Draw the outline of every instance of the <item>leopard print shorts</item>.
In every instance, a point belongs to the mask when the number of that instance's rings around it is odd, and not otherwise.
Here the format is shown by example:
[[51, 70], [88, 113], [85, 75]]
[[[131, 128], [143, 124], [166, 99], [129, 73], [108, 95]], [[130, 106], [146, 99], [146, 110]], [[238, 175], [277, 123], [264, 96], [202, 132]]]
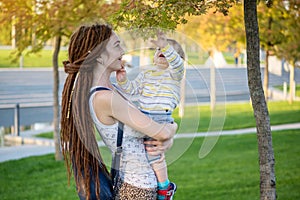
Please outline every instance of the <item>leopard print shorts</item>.
[[115, 189], [116, 194], [115, 196], [115, 200], [156, 200], [157, 198], [157, 189], [155, 188], [140, 188], [136, 187], [124, 182], [119, 179], [117, 185]]

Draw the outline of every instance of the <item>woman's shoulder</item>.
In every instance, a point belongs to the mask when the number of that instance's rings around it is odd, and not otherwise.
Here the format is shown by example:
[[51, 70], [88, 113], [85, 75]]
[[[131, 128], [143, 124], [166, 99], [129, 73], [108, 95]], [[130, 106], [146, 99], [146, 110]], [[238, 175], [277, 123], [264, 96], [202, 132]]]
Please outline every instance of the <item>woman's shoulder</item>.
[[96, 99], [97, 103], [99, 101], [101, 102], [106, 100], [110, 98], [111, 98], [112, 90], [110, 88], [99, 86], [97, 86], [90, 89], [90, 98], [92, 98], [94, 102]]
[[97, 100], [103, 100], [103, 101], [111, 98], [112, 97], [112, 93], [114, 93], [110, 90], [104, 90], [102, 91], [98, 91], [95, 93], [95, 97], [93, 97]]

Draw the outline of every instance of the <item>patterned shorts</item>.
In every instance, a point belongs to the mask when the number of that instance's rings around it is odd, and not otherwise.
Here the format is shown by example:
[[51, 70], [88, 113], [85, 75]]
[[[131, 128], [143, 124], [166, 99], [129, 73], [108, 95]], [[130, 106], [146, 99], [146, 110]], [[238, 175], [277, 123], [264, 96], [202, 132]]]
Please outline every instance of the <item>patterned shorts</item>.
[[156, 188], [140, 188], [136, 187], [124, 182], [119, 179], [116, 187], [115, 190], [116, 193], [115, 200], [156, 200], [157, 198], [157, 192]]

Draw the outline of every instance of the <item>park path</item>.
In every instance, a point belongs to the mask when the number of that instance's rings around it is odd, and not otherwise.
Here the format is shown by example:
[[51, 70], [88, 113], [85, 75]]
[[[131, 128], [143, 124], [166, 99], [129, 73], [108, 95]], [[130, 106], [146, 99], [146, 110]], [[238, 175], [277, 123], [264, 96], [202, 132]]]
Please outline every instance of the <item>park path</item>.
[[[23, 140], [24, 145], [19, 145], [4, 147], [0, 147], [0, 162], [3, 162], [11, 160], [15, 160], [32, 156], [36, 156], [48, 154], [55, 152], [54, 143], [52, 139], [47, 139], [37, 138], [33, 136], [39, 132], [35, 131], [27, 131], [20, 134], [22, 135], [18, 137], [10, 136], [11, 141], [13, 139], [17, 140], [21, 143]], [[226, 130], [219, 132], [188, 133], [180, 134], [175, 135], [175, 139], [188, 138], [204, 137], [209, 135], [212, 136], [226, 135], [249, 134], [253, 134], [256, 132], [256, 128], [255, 127], [251, 128], [232, 130]], [[277, 125], [271, 126], [271, 130], [274, 131], [297, 129], [300, 131], [300, 123], [293, 123], [291, 124], [287, 124]], [[41, 131], [45, 133], [45, 130]], [[47, 131], [50, 129], [48, 127]], [[99, 144], [102, 145], [104, 144]]]

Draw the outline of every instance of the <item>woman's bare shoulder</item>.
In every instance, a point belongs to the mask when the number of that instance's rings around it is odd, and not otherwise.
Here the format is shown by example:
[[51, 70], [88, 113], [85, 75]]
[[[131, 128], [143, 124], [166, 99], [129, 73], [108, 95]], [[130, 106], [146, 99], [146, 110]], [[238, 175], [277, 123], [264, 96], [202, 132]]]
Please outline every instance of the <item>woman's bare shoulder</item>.
[[96, 92], [95, 96], [94, 97], [94, 104], [101, 105], [106, 105], [110, 102], [111, 102], [113, 96], [113, 92], [109, 90], [104, 90]]
[[93, 103], [94, 110], [99, 121], [104, 124], [107, 125], [111, 125], [115, 123], [115, 121], [113, 117], [112, 116], [112, 103], [111, 105], [112, 100], [113, 92], [109, 90], [102, 90], [104, 91], [99, 91], [95, 94], [94, 98]]

